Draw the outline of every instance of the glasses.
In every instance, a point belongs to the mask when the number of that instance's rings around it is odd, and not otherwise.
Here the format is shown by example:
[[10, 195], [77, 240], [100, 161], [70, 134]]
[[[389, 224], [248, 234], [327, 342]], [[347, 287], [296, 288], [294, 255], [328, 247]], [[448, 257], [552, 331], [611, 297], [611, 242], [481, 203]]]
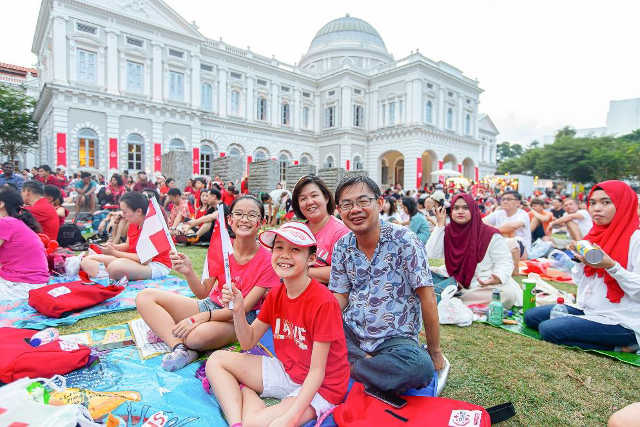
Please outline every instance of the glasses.
[[515, 201], [518, 199], [514, 198], [501, 198], [501, 201]]
[[232, 217], [237, 221], [239, 221], [246, 217], [246, 219], [252, 222], [257, 222], [261, 216], [257, 213], [253, 212], [245, 213], [237, 211], [235, 211], [231, 213]]
[[[358, 207], [362, 208], [366, 208], [370, 207], [373, 201], [378, 199], [374, 197], [368, 197], [364, 196], [366, 197], [361, 197], [356, 200], [355, 203]], [[346, 213], [352, 210], [354, 206], [354, 202], [349, 200], [340, 202], [337, 206], [342, 213]]]

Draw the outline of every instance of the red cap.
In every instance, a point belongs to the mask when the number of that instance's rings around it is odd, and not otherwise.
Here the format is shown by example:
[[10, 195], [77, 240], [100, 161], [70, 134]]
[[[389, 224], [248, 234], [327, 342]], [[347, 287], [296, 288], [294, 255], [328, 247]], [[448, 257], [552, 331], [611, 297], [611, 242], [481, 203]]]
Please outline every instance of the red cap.
[[564, 298], [562, 297], [558, 297], [557, 299], [557, 303], [560, 304], [564, 304]]

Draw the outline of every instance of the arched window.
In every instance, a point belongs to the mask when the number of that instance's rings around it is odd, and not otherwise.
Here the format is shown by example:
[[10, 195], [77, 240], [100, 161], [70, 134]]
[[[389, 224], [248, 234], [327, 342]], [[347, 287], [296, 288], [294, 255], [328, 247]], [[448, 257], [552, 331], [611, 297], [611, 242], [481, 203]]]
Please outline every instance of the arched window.
[[288, 155], [284, 153], [281, 153], [279, 157], [280, 175], [280, 182], [282, 182], [286, 181], [286, 169], [290, 163], [290, 159]]
[[97, 159], [96, 155], [98, 147], [98, 137], [96, 132], [89, 128], [83, 128], [78, 133], [78, 163], [79, 167], [89, 167], [93, 168], [97, 167]]
[[213, 97], [212, 88], [211, 84], [207, 83], [203, 83], [201, 86], [201, 106], [203, 110], [208, 111], [212, 111], [213, 101]]
[[290, 126], [291, 122], [290, 121], [290, 108], [288, 103], [283, 103], [281, 106], [281, 124], [284, 126]]
[[381, 183], [384, 184], [388, 184], [389, 176], [389, 168], [386, 159], [382, 159], [381, 164]]
[[234, 115], [239, 115], [240, 109], [240, 92], [236, 90], [232, 90], [231, 93], [231, 113], [236, 114]]
[[358, 155], [356, 155], [353, 160], [353, 166], [354, 170], [363, 170], [363, 164], [360, 156]]
[[232, 157], [240, 157], [242, 156], [242, 152], [236, 147], [232, 147], [229, 151], [229, 156]]
[[433, 105], [431, 100], [426, 101], [425, 110], [425, 120], [428, 124], [433, 122]]
[[268, 157], [268, 153], [267, 153], [262, 149], [258, 149], [254, 152], [253, 157], [253, 161], [262, 161], [267, 159]]
[[334, 158], [330, 155], [326, 158], [324, 165], [325, 168], [333, 168], [335, 164]]
[[127, 169], [137, 171], [143, 170], [143, 162], [144, 140], [142, 136], [135, 133], [133, 133], [127, 136]]
[[200, 175], [205, 176], [211, 176], [211, 162], [213, 158], [213, 149], [208, 145], [202, 145], [200, 149]]
[[465, 133], [466, 135], [470, 135], [471, 133], [471, 118], [470, 114], [467, 113], [465, 117]]
[[258, 120], [262, 121], [266, 121], [267, 119], [267, 102], [266, 98], [262, 97], [259, 97], [257, 101], [256, 118]]
[[447, 112], [446, 125], [447, 129], [453, 129], [453, 112], [452, 108], [448, 107]]
[[303, 165], [307, 165], [311, 163], [311, 160], [309, 156], [305, 154], [303, 154], [300, 159], [300, 164]]
[[185, 150], [185, 146], [183, 141], [179, 138], [175, 138], [169, 141], [169, 151], [183, 151]]
[[399, 184], [404, 187], [404, 159], [400, 159], [395, 163], [394, 184]]

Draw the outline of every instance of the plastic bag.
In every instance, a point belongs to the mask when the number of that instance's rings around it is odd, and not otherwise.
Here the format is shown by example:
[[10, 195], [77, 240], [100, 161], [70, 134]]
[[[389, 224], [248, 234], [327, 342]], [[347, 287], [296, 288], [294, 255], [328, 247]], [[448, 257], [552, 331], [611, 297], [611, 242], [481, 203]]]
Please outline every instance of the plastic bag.
[[566, 304], [571, 305], [575, 303], [575, 299], [574, 295], [558, 289], [551, 285], [541, 278], [539, 274], [535, 273], [528, 273], [528, 279], [535, 281], [536, 285], [534, 289], [536, 293], [536, 306], [555, 304], [558, 297], [563, 297]]
[[79, 273], [82, 255], [78, 255], [76, 256], [70, 257], [65, 260], [65, 267], [66, 277], [75, 277]]
[[553, 248], [552, 242], [545, 241], [541, 239], [538, 239], [532, 244], [531, 249], [528, 253], [528, 258], [531, 259], [542, 258], [546, 256]]
[[441, 299], [437, 306], [440, 324], [454, 324], [462, 327], [471, 325], [473, 318], [473, 312], [458, 298], [453, 296], [457, 291], [457, 285], [448, 285], [441, 293]]

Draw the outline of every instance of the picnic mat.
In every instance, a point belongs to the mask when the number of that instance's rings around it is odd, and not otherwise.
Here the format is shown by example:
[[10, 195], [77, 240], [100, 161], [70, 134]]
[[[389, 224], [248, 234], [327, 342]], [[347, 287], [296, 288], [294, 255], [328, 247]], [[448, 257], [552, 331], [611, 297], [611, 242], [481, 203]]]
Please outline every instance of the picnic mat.
[[[194, 296], [186, 281], [173, 276], [169, 276], [163, 279], [136, 281], [129, 282], [124, 291], [118, 295], [88, 309], [60, 318], [51, 318], [39, 313], [28, 304], [26, 300], [10, 301], [0, 301], [0, 327], [10, 327], [34, 329], [43, 329], [47, 327], [54, 327], [73, 324], [82, 319], [109, 313], [133, 309], [135, 308], [135, 297], [142, 290], [146, 288], [162, 289], [186, 296]], [[49, 283], [58, 283], [79, 279], [52, 278]]]
[[[512, 307], [513, 314], [510, 318], [519, 322], [515, 325], [503, 324], [499, 328], [525, 336], [539, 340], [541, 340], [540, 335], [538, 331], [528, 328], [524, 323], [522, 311], [520, 307]], [[578, 347], [569, 347], [576, 349], [601, 354], [635, 366], [640, 367], [640, 355], [635, 353], [628, 353], [600, 350], [585, 350]], [[488, 325], [488, 322], [481, 322]]]

